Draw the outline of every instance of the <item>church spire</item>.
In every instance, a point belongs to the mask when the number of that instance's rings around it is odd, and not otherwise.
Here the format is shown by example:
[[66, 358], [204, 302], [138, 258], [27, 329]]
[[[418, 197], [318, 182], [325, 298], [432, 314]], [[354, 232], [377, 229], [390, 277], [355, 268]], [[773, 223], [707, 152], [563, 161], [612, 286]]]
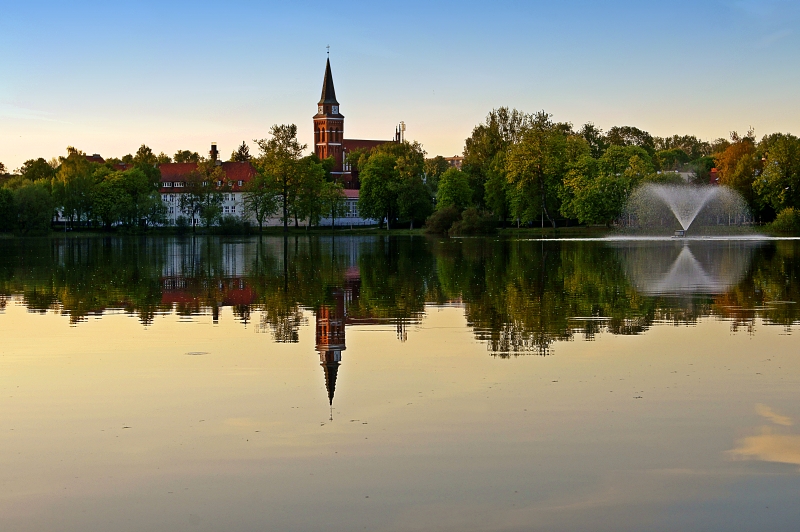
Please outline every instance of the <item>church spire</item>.
[[336, 99], [333, 78], [330, 65], [329, 57], [326, 62], [326, 69], [323, 84], [321, 98], [318, 105], [327, 104], [333, 104], [338, 106], [339, 104]]

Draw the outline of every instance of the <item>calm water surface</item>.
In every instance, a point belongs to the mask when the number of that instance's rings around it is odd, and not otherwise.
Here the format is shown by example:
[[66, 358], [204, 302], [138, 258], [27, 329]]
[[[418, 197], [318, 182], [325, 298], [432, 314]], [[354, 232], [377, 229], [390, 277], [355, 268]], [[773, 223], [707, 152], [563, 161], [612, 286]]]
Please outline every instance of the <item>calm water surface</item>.
[[800, 345], [796, 332], [800, 317], [800, 244], [796, 241], [551, 242], [479, 239], [294, 237], [255, 239], [185, 238], [0, 240], [0, 531], [213, 531], [288, 530], [305, 531], [798, 530], [800, 526]]

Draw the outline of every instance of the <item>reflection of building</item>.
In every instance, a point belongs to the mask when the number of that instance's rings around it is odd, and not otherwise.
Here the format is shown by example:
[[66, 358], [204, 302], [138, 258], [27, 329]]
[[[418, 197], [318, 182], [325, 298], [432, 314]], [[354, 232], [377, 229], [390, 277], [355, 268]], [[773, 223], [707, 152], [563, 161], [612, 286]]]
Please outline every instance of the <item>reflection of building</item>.
[[407, 333], [406, 328], [407, 320], [402, 318], [377, 317], [369, 314], [363, 315], [358, 312], [360, 295], [361, 278], [358, 268], [353, 266], [346, 271], [343, 286], [332, 290], [330, 303], [319, 306], [316, 310], [316, 349], [320, 356], [320, 362], [324, 372], [326, 389], [328, 393], [329, 403], [332, 405], [341, 357], [341, 353], [346, 349], [346, 326], [396, 324], [398, 338], [404, 341]]
[[320, 361], [324, 371], [326, 388], [328, 393], [329, 402], [332, 406], [339, 365], [341, 361], [341, 352], [345, 350], [345, 315], [344, 292], [340, 289], [335, 289], [333, 295], [333, 303], [316, 309], [316, 348], [320, 355]]

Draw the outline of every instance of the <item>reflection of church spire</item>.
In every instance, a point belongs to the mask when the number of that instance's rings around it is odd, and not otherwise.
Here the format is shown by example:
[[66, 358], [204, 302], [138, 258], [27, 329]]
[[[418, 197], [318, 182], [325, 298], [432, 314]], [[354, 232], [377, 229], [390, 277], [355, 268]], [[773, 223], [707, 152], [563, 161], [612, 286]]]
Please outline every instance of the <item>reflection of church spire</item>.
[[333, 304], [318, 308], [316, 314], [316, 349], [320, 355], [321, 366], [323, 367], [326, 388], [328, 393], [329, 403], [332, 406], [339, 366], [341, 361], [341, 352], [346, 349], [345, 342], [345, 323], [344, 292], [340, 289], [334, 289], [333, 294]]
[[341, 357], [339, 353], [339, 357], [328, 357], [327, 355], [333, 352], [329, 351], [321, 353], [321, 365], [323, 369], [325, 377], [325, 383], [328, 394], [329, 404], [332, 405], [334, 395], [337, 376], [340, 363], [337, 359]]

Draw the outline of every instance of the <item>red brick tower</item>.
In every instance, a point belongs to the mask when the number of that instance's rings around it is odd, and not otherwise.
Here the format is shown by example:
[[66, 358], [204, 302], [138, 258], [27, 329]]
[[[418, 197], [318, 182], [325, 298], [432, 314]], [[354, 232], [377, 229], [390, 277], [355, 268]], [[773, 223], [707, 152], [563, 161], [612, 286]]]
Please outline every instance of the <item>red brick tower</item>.
[[316, 155], [322, 159], [332, 156], [336, 159], [336, 164], [333, 169], [333, 173], [341, 173], [343, 160], [342, 152], [344, 117], [339, 111], [339, 104], [336, 99], [333, 79], [329, 60], [328, 58], [323, 84], [321, 98], [318, 104], [318, 113], [313, 117], [314, 123], [314, 146]]

